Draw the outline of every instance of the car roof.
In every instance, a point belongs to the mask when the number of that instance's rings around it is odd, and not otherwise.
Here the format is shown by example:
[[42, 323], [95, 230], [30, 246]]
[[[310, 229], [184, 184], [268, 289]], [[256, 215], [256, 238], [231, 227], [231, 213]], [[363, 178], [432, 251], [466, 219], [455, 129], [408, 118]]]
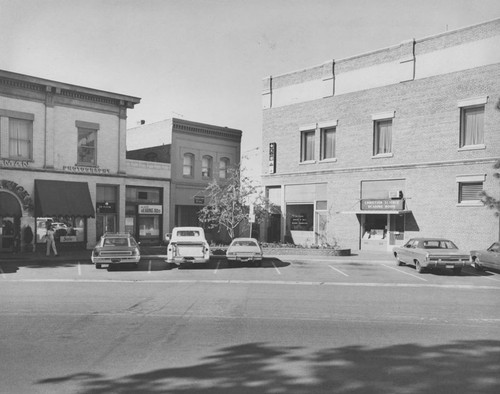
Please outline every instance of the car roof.
[[250, 238], [240, 237], [238, 238], [234, 238], [232, 241], [232, 242], [237, 241], [252, 241], [259, 242], [254, 238]]
[[196, 231], [203, 230], [203, 228], [199, 227], [191, 227], [185, 226], [187, 227], [182, 226], [180, 227], [176, 227], [172, 229], [175, 230], [180, 230], [185, 231], [183, 230], [190, 231]]
[[132, 235], [128, 233], [107, 233], [103, 234], [103, 237], [111, 237], [115, 238], [120, 237], [127, 238], [132, 237]]
[[453, 242], [450, 240], [445, 238], [441, 238], [423, 237], [419, 237], [415, 238], [411, 238], [410, 240], [417, 241], [448, 241]]

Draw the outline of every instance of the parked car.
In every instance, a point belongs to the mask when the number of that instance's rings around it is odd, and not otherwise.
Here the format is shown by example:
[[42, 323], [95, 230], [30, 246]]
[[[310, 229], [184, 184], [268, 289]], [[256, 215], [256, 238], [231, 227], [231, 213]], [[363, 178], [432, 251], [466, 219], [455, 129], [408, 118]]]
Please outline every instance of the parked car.
[[252, 238], [235, 238], [231, 243], [228, 248], [226, 254], [229, 265], [235, 262], [252, 262], [259, 267], [262, 263], [263, 256], [263, 252], [261, 247], [256, 239]]
[[206, 240], [203, 228], [199, 227], [177, 227], [172, 229], [167, 250], [167, 263], [177, 263], [184, 267], [185, 264], [198, 263], [208, 263], [210, 259], [210, 248], [208, 243]]
[[91, 259], [97, 269], [101, 268], [104, 265], [110, 266], [120, 264], [133, 264], [137, 267], [141, 257], [139, 246], [135, 239], [128, 233], [107, 233], [102, 236], [92, 252]]
[[462, 268], [470, 264], [470, 258], [469, 253], [459, 250], [457, 246], [451, 241], [447, 239], [435, 238], [413, 238], [401, 247], [394, 247], [393, 252], [398, 264], [398, 265], [409, 264], [414, 265], [417, 272], [421, 273], [427, 269], [452, 269], [455, 274], [460, 274]]
[[471, 262], [474, 267], [478, 270], [482, 270], [487, 268], [496, 270], [500, 270], [500, 242], [494, 242], [488, 249], [484, 250], [472, 250], [470, 253]]

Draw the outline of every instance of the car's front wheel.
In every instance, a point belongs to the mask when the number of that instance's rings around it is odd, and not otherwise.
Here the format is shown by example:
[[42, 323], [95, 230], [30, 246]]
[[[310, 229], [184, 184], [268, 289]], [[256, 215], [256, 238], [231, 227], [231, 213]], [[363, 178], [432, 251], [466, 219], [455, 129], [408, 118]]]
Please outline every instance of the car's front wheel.
[[473, 260], [473, 265], [476, 270], [481, 271], [483, 270], [483, 267], [478, 257], [474, 257]]
[[415, 262], [415, 267], [417, 272], [419, 273], [423, 273], [424, 271], [424, 269], [421, 264], [417, 259]]
[[405, 264], [402, 262], [397, 254], [395, 254], [395, 255], [397, 266], [401, 266]]

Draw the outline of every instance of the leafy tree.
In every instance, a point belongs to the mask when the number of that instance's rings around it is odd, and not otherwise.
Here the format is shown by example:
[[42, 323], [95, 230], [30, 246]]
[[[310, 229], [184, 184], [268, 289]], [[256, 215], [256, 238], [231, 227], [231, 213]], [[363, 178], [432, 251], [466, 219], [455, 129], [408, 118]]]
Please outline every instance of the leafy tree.
[[[496, 211], [495, 214], [497, 217], [500, 216], [500, 199], [495, 198], [491, 195], [486, 192], [487, 191], [482, 191], [481, 194], [481, 199], [485, 206]], [[500, 169], [500, 159], [498, 160], [497, 160], [493, 167], [496, 171]], [[500, 179], [500, 172], [494, 172], [493, 176], [497, 179]]]
[[221, 180], [215, 179], [211, 181], [204, 191], [204, 195], [208, 198], [208, 203], [198, 212], [198, 217], [202, 225], [208, 229], [213, 229], [217, 228], [219, 232], [224, 228], [230, 237], [234, 238], [240, 225], [248, 222], [250, 213], [249, 205], [253, 204], [256, 221], [258, 224], [270, 213], [272, 208], [267, 199], [249, 177], [243, 175], [240, 166], [233, 166], [228, 169], [228, 175], [226, 179]]

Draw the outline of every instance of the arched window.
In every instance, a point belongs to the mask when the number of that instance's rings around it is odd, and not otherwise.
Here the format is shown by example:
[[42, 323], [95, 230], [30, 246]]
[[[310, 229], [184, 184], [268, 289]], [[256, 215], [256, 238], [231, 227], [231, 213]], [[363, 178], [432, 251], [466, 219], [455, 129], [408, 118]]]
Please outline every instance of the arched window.
[[225, 157], [224, 157], [220, 159], [219, 166], [219, 178], [222, 179], [226, 179], [227, 177], [227, 173], [229, 165], [229, 159]]
[[213, 160], [211, 156], [206, 155], [202, 157], [202, 177], [205, 178], [211, 178], [212, 174]]
[[194, 173], [194, 155], [191, 153], [185, 153], [183, 159], [183, 176], [190, 177], [192, 177]]

